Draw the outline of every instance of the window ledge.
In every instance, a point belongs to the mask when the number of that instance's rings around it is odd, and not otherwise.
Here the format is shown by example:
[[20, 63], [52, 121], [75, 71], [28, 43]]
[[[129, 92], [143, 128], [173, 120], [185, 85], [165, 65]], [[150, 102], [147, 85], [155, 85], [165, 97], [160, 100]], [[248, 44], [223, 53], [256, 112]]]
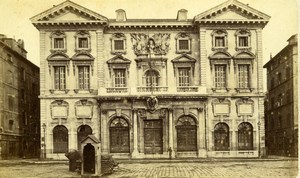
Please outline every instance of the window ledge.
[[212, 88], [212, 91], [218, 93], [224, 93], [229, 91], [231, 89], [229, 88]]
[[74, 93], [93, 93], [94, 89], [74, 89]]
[[59, 90], [51, 89], [49, 90], [51, 94], [57, 93], [60, 94], [65, 94], [63, 93], [67, 94], [69, 91], [69, 89]]
[[253, 91], [255, 89], [253, 88], [235, 88], [236, 92], [241, 93], [249, 93]]
[[113, 87], [111, 88], [106, 88], [107, 93], [127, 93], [128, 92], [128, 88], [126, 87]]
[[198, 92], [198, 87], [196, 86], [178, 86], [177, 88], [177, 92]]

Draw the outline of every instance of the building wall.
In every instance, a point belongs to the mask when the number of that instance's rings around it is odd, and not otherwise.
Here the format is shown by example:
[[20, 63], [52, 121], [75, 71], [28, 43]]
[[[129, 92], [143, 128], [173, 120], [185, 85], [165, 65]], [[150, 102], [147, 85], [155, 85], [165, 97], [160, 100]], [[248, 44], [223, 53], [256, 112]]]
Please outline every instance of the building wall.
[[26, 60], [26, 52], [23, 48], [24, 43], [20, 39], [17, 43], [14, 39], [6, 38], [4, 35], [0, 40], [1, 50], [1, 91], [0, 89], [1, 97], [1, 110], [0, 141], [1, 159], [5, 159], [17, 157], [39, 157], [39, 103], [38, 97], [39, 91], [39, 74], [38, 76], [39, 68]]
[[267, 106], [266, 118], [267, 118], [266, 122], [267, 126], [266, 127], [268, 154], [272, 155], [276, 155], [293, 156], [297, 155], [297, 137], [298, 121], [297, 98], [298, 98], [297, 91], [297, 75], [298, 71], [297, 66], [297, 36], [295, 35], [288, 40], [289, 44], [280, 52], [269, 61], [265, 66], [267, 68], [268, 90]]
[[[223, 22], [205, 23], [201, 21], [185, 19], [181, 20], [155, 20], [151, 19], [137, 20], [123, 19], [107, 20], [107, 24], [100, 22], [95, 24], [85, 25], [73, 19], [75, 14], [79, 17], [85, 15], [78, 12], [70, 11], [66, 8], [68, 14], [62, 23], [58, 17], [49, 17], [42, 14], [33, 17], [33, 22], [40, 32], [41, 68], [41, 126], [42, 157], [58, 159], [65, 159], [64, 153], [78, 148], [79, 140], [82, 129], [92, 130], [92, 134], [101, 140], [102, 154], [111, 154], [115, 157], [124, 158], [156, 158], [181, 157], [257, 157], [265, 154], [264, 113], [262, 86], [262, 29], [267, 22], [248, 22], [247, 15], [243, 14], [243, 18], [236, 14], [239, 8], [221, 11]], [[77, 67], [82, 65], [89, 66], [90, 87], [84, 90], [79, 90], [79, 74]], [[147, 70], [156, 70], [159, 74], [161, 84], [157, 87], [145, 86], [145, 80], [144, 76]], [[57, 89], [54, 82], [56, 77], [54, 68], [58, 66], [65, 66], [66, 87], [62, 89]], [[90, 49], [79, 50], [76, 46], [77, 34], [88, 34]], [[225, 66], [225, 86], [216, 87], [216, 66], [219, 65]], [[116, 87], [114, 69], [126, 70], [124, 74], [126, 83], [123, 87]], [[188, 78], [190, 82], [188, 86], [179, 86], [179, 73], [181, 68], [189, 69]], [[240, 87], [238, 81], [240, 65], [244, 65], [247, 71], [245, 77], [249, 78], [246, 87]], [[53, 49], [54, 35], [64, 37], [66, 49]], [[189, 39], [190, 47], [186, 52], [178, 52], [178, 38]], [[225, 35], [224, 41], [226, 45], [217, 49], [213, 44], [219, 32]], [[124, 41], [125, 50], [114, 51], [113, 46], [118, 38]], [[57, 11], [66, 4], [76, 9], [83, 8], [69, 0], [55, 7]], [[246, 34], [246, 47], [238, 47], [239, 33]], [[49, 24], [41, 25], [38, 19], [48, 19]], [[240, 20], [225, 23], [232, 15]], [[156, 43], [155, 48], [151, 48], [151, 37]], [[143, 44], [148, 48], [143, 52]], [[96, 15], [92, 18], [103, 18]], [[243, 19], [246, 23], [239, 23]], [[251, 136], [246, 138], [245, 133]], [[85, 9], [86, 14], [91, 13]], [[169, 47], [168, 52], [163, 51]], [[161, 52], [155, 52], [156, 48]]]

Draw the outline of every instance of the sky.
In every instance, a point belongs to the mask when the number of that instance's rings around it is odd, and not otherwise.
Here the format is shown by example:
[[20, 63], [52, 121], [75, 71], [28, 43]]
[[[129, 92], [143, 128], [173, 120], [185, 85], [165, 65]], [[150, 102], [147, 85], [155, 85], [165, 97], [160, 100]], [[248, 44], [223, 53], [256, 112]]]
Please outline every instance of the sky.
[[[124, 9], [126, 12], [127, 18], [140, 19], [138, 18], [147, 19], [147, 18], [154, 19], [160, 18], [171, 19], [176, 19], [178, 9], [184, 9], [188, 10], [188, 18], [191, 19], [195, 16], [226, 1], [227, 0], [70, 0], [76, 3], [108, 18], [111, 19], [115, 18], [115, 10], [120, 9]], [[64, 1], [65, 0], [0, 0], [0, 34], [5, 34], [8, 38], [23, 39], [25, 43], [25, 48], [28, 52], [27, 57], [30, 61], [39, 66], [39, 35], [38, 31], [31, 23], [29, 19], [34, 16]], [[272, 17], [269, 22], [263, 30], [263, 47], [264, 65], [270, 58], [270, 54], [274, 56], [287, 45], [287, 39], [297, 33], [298, 28], [297, 17], [297, 10], [300, 6], [300, 0], [238, 0], [241, 2]]]

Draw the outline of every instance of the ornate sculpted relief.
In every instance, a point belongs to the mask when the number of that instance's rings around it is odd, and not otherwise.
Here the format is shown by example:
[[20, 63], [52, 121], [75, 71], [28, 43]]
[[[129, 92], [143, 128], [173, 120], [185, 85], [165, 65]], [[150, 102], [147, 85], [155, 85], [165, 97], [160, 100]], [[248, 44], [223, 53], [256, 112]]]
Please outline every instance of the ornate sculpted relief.
[[150, 53], [151, 54], [164, 55], [168, 53], [169, 49], [170, 34], [168, 33], [158, 33], [150, 36], [150, 35], [142, 33], [132, 33], [131, 35], [131, 39], [133, 46], [134, 51], [136, 55], [146, 55]]

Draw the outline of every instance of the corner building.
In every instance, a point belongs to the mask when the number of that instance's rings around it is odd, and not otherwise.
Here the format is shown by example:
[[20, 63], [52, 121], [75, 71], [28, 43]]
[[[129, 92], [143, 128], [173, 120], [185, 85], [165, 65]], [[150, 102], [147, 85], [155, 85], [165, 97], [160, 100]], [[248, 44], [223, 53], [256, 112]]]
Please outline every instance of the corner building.
[[117, 158], [168, 158], [170, 150], [173, 157], [257, 157], [264, 152], [264, 102], [262, 75], [262, 29], [268, 22], [269, 16], [235, 0], [229, 0], [190, 19], [187, 18], [187, 10], [179, 10], [176, 19], [128, 19], [124, 10], [116, 10], [117, 19], [109, 19], [70, 1], [66, 1], [46, 11], [31, 18], [32, 23], [40, 31], [41, 75], [41, 123], [44, 124], [45, 132], [41, 132], [43, 149], [48, 158], [63, 159], [65, 152], [78, 148], [81, 139], [90, 133], [101, 139], [102, 154], [110, 154]]
[[266, 146], [268, 155], [293, 156], [298, 156], [298, 85], [298, 40], [297, 33], [288, 39], [288, 45], [284, 47], [281, 51], [269, 60], [264, 66], [267, 70], [267, 85], [268, 93], [267, 97], [265, 118], [266, 126]]

